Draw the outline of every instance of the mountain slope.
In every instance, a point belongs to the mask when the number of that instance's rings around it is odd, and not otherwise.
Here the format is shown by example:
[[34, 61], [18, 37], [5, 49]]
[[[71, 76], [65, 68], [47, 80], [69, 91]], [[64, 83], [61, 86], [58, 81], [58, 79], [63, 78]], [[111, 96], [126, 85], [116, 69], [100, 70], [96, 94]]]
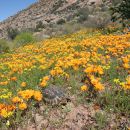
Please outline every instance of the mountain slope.
[[16, 28], [19, 30], [23, 30], [27, 28], [35, 28], [39, 21], [43, 21], [41, 22], [45, 25], [57, 23], [60, 19], [64, 19], [68, 21], [68, 20], [72, 20], [74, 16], [79, 9], [91, 6], [95, 4], [96, 5], [100, 5], [102, 4], [102, 0], [39, 0], [39, 1], [33, 4], [29, 7], [28, 8], [23, 10], [19, 12], [15, 15], [10, 17], [6, 20], [0, 23], [0, 38], [7, 38], [7, 29], [10, 28]]

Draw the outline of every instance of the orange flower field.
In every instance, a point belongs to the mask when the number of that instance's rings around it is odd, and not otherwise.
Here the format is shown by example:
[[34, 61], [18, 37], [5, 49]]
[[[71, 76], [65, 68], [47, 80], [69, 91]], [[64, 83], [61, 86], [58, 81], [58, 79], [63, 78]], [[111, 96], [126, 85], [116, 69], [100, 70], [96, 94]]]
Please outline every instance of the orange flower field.
[[[74, 34], [63, 36], [63, 37], [47, 39], [42, 42], [39, 42], [35, 44], [31, 44], [17, 49], [8, 53], [0, 55], [0, 119], [3, 120], [7, 119], [10, 120], [17, 112], [27, 110], [31, 103], [32, 105], [38, 102], [41, 102], [44, 97], [42, 94], [42, 88], [47, 87], [52, 84], [64, 87], [65, 88], [70, 87], [73, 92], [78, 92], [82, 94], [91, 94], [102, 95], [106, 93], [106, 91], [115, 92], [121, 93], [127, 100], [126, 106], [128, 104], [130, 92], [129, 93], [130, 87], [130, 34], [118, 35], [103, 35], [98, 32], [93, 33], [95, 34], [88, 34], [87, 31], [81, 31]], [[129, 109], [130, 107], [127, 107]]]

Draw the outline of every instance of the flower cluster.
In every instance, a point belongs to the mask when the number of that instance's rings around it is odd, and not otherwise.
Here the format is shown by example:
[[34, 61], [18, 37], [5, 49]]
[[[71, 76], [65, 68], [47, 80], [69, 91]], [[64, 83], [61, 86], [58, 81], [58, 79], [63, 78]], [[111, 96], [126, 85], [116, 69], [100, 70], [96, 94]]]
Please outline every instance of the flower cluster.
[[[110, 86], [112, 86], [112, 80], [116, 87], [123, 89], [123, 91], [130, 91], [130, 79], [128, 75], [130, 74], [130, 34], [118, 35], [103, 35], [97, 32], [95, 36], [85, 36], [88, 34], [84, 31], [80, 31], [80, 32], [59, 38], [54, 38], [46, 40], [37, 44], [28, 45], [20, 48], [11, 53], [5, 54], [1, 54], [2, 56], [0, 59], [0, 116], [7, 118], [13, 114], [14, 109], [24, 110], [28, 108], [28, 103], [30, 99], [38, 102], [42, 100], [42, 95], [40, 91], [41, 87], [46, 87], [51, 83], [56, 84], [54, 83], [64, 84], [66, 85], [72, 82], [72, 84], [76, 84], [75, 81], [79, 81], [80, 82], [79, 86], [80, 90], [87, 93], [88, 88], [93, 87], [97, 93], [106, 89], [105, 83], [109, 83]], [[81, 77], [88, 77], [82, 83], [81, 82]], [[58, 81], [62, 78], [62, 82]], [[76, 75], [80, 74], [79, 77]]]

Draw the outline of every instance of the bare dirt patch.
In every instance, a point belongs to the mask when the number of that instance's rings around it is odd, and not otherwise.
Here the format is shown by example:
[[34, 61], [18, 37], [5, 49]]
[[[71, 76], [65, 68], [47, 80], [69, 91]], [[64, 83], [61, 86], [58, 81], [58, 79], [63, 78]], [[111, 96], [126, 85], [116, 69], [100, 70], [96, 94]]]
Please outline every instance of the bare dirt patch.
[[[52, 108], [48, 108], [50, 107], [45, 108], [42, 106], [40, 107], [40, 111], [35, 113], [35, 115], [33, 112], [33, 119], [29, 121], [28, 120], [28, 124], [24, 130], [45, 130], [43, 129], [50, 130], [79, 130], [83, 129], [89, 125], [94, 123], [94, 121], [92, 115], [93, 115], [87, 106], [81, 104], [77, 106], [70, 102], [65, 106], [58, 107]], [[23, 130], [23, 128], [19, 128], [18, 130]]]

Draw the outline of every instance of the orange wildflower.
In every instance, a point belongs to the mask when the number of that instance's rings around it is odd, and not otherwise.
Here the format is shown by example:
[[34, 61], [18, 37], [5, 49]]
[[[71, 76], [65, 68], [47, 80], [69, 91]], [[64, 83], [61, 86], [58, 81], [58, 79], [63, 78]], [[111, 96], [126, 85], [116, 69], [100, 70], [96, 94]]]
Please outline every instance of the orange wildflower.
[[27, 85], [27, 83], [26, 82], [22, 82], [21, 85], [21, 87], [26, 87]]
[[35, 91], [34, 94], [34, 99], [38, 100], [36, 101], [41, 101], [42, 99], [42, 95], [40, 91]]
[[84, 85], [82, 86], [81, 87], [81, 91], [87, 91], [88, 89], [89, 88], [85, 85]]
[[19, 105], [19, 109], [22, 110], [28, 109], [27, 108], [27, 104], [25, 103], [20, 103]]
[[11, 77], [10, 80], [15, 81], [17, 81], [17, 77]]
[[17, 103], [22, 102], [22, 101], [23, 100], [18, 97], [14, 97], [12, 100], [13, 103]]

